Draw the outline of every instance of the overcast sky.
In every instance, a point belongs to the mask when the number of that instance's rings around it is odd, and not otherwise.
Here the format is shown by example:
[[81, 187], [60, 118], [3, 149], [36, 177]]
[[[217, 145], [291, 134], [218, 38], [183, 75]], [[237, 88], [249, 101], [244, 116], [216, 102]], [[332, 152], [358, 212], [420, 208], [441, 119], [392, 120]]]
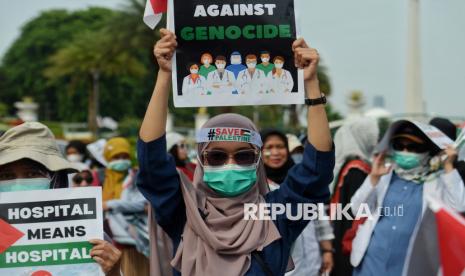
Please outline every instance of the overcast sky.
[[[299, 0], [301, 4], [300, 15], [300, 24], [303, 36], [315, 47], [319, 50], [333, 85], [333, 95], [331, 99], [337, 109], [346, 113], [345, 98], [351, 90], [362, 90], [366, 96], [368, 105], [372, 104], [374, 95], [384, 95], [387, 108], [394, 113], [404, 113], [405, 78], [407, 35], [407, 0]], [[465, 117], [465, 31], [465, 0], [421, 0], [421, 36], [423, 91], [428, 112], [440, 115]], [[119, 8], [125, 0], [40, 0], [20, 1], [0, 0], [0, 56], [2, 56], [18, 35], [23, 24], [44, 10], [55, 8], [80, 9], [91, 5]]]

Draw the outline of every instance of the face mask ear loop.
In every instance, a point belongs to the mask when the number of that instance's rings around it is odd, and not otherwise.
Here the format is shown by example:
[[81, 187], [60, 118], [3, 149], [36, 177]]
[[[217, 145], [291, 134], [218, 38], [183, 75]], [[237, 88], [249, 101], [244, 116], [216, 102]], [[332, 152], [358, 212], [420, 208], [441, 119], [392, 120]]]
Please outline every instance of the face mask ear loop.
[[261, 158], [262, 156], [261, 149], [258, 149], [258, 153], [259, 151], [258, 155], [257, 162], [256, 160], [255, 167], [258, 168], [260, 163], [261, 162], [262, 162]]
[[55, 172], [54, 173], [48, 172], [48, 177], [50, 180], [50, 188], [52, 189], [56, 189], [58, 186], [57, 179], [58, 181], [58, 174], [59, 173]]
[[201, 155], [203, 155], [203, 153], [210, 143], [211, 142], [207, 142], [207, 143], [204, 148], [202, 152], [200, 152], [200, 155], [198, 153], [197, 156], [196, 155], [198, 162], [203, 169], [204, 167], [204, 165], [201, 160], [200, 156]]

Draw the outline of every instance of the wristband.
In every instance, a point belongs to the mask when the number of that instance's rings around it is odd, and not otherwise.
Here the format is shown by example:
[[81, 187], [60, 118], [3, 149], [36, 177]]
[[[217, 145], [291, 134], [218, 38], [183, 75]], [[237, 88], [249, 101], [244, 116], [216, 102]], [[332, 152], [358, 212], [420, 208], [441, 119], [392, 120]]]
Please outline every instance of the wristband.
[[306, 98], [305, 100], [305, 104], [308, 106], [313, 106], [322, 104], [326, 104], [327, 102], [326, 96], [322, 93], [320, 97], [321, 98], [312, 99]]

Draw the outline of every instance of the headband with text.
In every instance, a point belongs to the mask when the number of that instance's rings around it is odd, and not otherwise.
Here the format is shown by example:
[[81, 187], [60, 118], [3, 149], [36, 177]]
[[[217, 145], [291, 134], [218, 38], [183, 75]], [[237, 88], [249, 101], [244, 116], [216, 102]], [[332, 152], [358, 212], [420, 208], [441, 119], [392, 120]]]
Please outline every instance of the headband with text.
[[244, 142], [249, 143], [255, 145], [260, 148], [262, 147], [262, 143], [261, 138], [259, 133], [252, 130], [242, 128], [224, 127], [219, 127], [215, 128], [203, 128], [198, 131], [196, 137], [196, 143], [211, 142], [219, 141], [230, 142]]

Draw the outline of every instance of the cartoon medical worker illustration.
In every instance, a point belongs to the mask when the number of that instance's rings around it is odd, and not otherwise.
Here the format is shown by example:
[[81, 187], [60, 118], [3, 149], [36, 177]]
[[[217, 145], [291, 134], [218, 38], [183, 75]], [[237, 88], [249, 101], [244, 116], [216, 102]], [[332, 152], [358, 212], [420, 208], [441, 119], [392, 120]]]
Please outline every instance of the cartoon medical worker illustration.
[[205, 78], [207, 78], [209, 73], [215, 71], [216, 69], [214, 65], [211, 65], [212, 61], [213, 63], [213, 58], [211, 54], [209, 53], [203, 53], [201, 57], [201, 63], [204, 65], [201, 65], [199, 70], [199, 74]]
[[264, 71], [256, 69], [257, 61], [257, 57], [254, 55], [247, 55], [246, 58], [247, 69], [240, 72], [237, 79], [237, 87], [240, 93], [242, 94], [254, 92], [263, 93], [266, 91], [266, 87], [265, 87], [267, 79], [265, 75]]
[[205, 95], [206, 93], [206, 89], [207, 83], [206, 78], [200, 75], [199, 72], [199, 66], [196, 64], [192, 64], [189, 68], [190, 71], [190, 75], [186, 76], [183, 80], [182, 91], [182, 95], [184, 96]]
[[267, 51], [262, 51], [260, 57], [262, 63], [261, 63], [257, 65], [257, 69], [259, 69], [265, 72], [265, 75], [268, 76], [270, 72], [274, 69], [274, 64], [270, 62], [270, 53]]
[[231, 64], [226, 67], [226, 70], [228, 70], [234, 73], [236, 79], [241, 71], [246, 69], [247, 68], [246, 66], [242, 64], [242, 58], [241, 54], [237, 51], [234, 51], [231, 55], [230, 60]]
[[[237, 80], [239, 73], [247, 68], [246, 66], [242, 64], [242, 58], [241, 54], [238, 51], [234, 51], [231, 55], [230, 60], [231, 64], [226, 67], [226, 70], [233, 72], [234, 74], [235, 79]], [[231, 93], [236, 94], [238, 94], [238, 92], [239, 91], [235, 90]]]
[[269, 81], [269, 91], [273, 93], [278, 93], [282, 92], [287, 93], [292, 92], [293, 87], [294, 83], [291, 73], [283, 68], [284, 62], [285, 62], [284, 58], [280, 56], [276, 56], [273, 60], [274, 66], [275, 67], [271, 72], [268, 77]]
[[226, 65], [226, 58], [223, 56], [218, 56], [215, 60], [216, 70], [209, 73], [207, 79], [208, 86], [209, 92], [206, 94], [212, 94], [210, 93], [217, 94], [232, 94], [236, 90], [235, 85], [235, 80], [234, 73], [230, 71], [225, 69]]

